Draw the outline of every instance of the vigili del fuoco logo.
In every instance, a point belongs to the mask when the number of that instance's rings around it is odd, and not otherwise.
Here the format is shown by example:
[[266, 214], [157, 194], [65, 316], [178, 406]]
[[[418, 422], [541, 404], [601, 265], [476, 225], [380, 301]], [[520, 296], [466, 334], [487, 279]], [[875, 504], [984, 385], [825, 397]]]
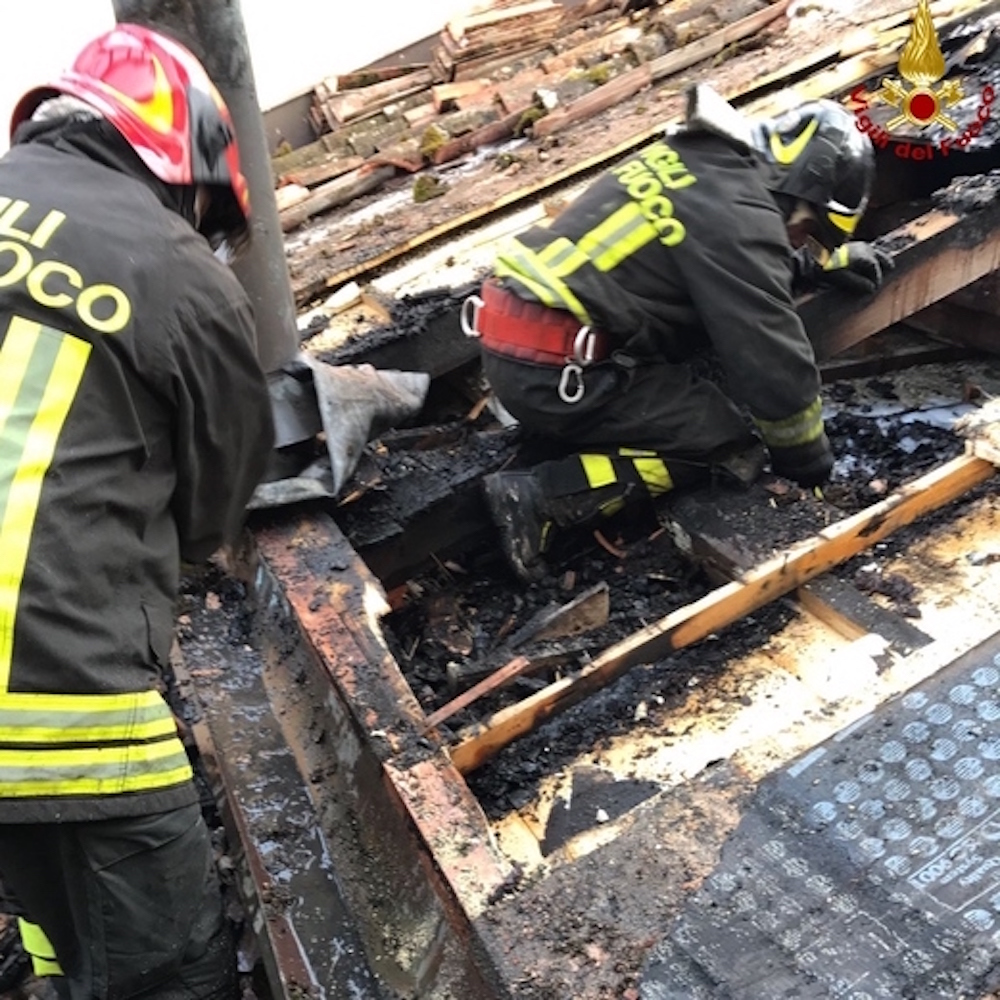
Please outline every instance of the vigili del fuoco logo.
[[[868, 135], [878, 148], [884, 149], [892, 143], [896, 156], [918, 160], [933, 159], [936, 152], [945, 157], [955, 148], [964, 148], [979, 134], [990, 117], [995, 95], [994, 88], [988, 84], [982, 89], [975, 117], [963, 125], [949, 113], [965, 96], [961, 80], [950, 80], [940, 83], [946, 72], [946, 63], [931, 15], [928, 0], [919, 0], [908, 39], [902, 50], [898, 63], [899, 78], [884, 77], [878, 90], [869, 95], [861, 84], [852, 91], [851, 100], [855, 110], [857, 127]], [[908, 124], [922, 131], [938, 126], [934, 141], [901, 141], [893, 139], [892, 133]], [[872, 105], [880, 102], [898, 110], [897, 114], [883, 124], [876, 123], [868, 113]]]

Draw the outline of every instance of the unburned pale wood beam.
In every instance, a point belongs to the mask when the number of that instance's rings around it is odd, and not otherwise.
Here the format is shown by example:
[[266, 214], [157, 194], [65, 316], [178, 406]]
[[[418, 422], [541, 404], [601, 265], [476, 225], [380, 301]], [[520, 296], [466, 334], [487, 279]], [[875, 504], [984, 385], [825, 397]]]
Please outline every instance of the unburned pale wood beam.
[[449, 752], [456, 769], [466, 774], [478, 768], [508, 744], [537, 728], [543, 722], [606, 686], [637, 664], [653, 662], [732, 623], [861, 552], [903, 526], [957, 498], [994, 475], [994, 465], [980, 457], [962, 456], [913, 481], [877, 504], [824, 529], [816, 535], [762, 563], [741, 578], [672, 613], [604, 651], [574, 675], [559, 680], [526, 699], [496, 713], [488, 719], [459, 733]]

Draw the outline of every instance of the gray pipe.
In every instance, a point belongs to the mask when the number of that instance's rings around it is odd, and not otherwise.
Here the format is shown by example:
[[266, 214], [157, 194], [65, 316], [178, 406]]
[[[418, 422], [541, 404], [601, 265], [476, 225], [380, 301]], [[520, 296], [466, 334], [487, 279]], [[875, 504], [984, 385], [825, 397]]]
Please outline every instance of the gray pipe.
[[262, 367], [269, 375], [278, 373], [296, 357], [300, 348], [294, 300], [284, 252], [284, 242], [275, 198], [270, 159], [239, 0], [112, 0], [116, 20], [137, 23], [161, 29], [179, 39], [200, 59], [228, 105], [234, 121], [240, 147], [242, 168], [248, 183], [252, 209], [252, 239], [249, 251], [233, 267], [254, 305], [257, 331], [257, 353]]

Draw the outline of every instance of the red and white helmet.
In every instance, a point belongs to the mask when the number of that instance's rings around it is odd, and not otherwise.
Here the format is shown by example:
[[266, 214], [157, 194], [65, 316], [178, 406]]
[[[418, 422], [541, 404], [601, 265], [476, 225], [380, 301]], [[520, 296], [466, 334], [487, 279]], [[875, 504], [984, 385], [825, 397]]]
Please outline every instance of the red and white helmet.
[[72, 66], [47, 84], [32, 89], [22, 97], [12, 112], [10, 132], [30, 118], [41, 102], [60, 94], [72, 95], [98, 110], [121, 134], [154, 175], [169, 185], [209, 185], [212, 189], [212, 208], [202, 230], [212, 229], [234, 241], [247, 234], [250, 212], [249, 193], [241, 169], [235, 132], [228, 108], [198, 59], [175, 39], [140, 25], [122, 23], [89, 43], [77, 56]]

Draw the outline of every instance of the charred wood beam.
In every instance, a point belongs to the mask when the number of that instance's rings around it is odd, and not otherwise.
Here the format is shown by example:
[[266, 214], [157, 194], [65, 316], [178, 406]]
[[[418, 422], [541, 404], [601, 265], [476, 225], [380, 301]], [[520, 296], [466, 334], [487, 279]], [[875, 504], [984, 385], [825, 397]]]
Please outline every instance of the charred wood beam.
[[925, 309], [1000, 267], [1000, 201], [994, 200], [988, 207], [963, 213], [941, 208], [934, 209], [886, 235], [880, 242], [893, 254], [894, 266], [882, 288], [873, 298], [856, 298], [833, 289], [814, 294], [799, 302], [798, 309], [819, 359], [826, 360], [876, 333]]
[[639, 663], [650, 663], [697, 641], [795, 589], [881, 540], [897, 529], [959, 497], [995, 474], [992, 463], [965, 455], [912, 482], [879, 503], [824, 529], [812, 538], [777, 555], [745, 574], [742, 579], [718, 588], [699, 601], [678, 610], [601, 653], [575, 675], [559, 680], [524, 700], [499, 711], [485, 721], [460, 731], [450, 749], [452, 763], [464, 774], [477, 769], [507, 745], [606, 685]]
[[970, 308], [955, 302], [945, 300], [918, 312], [908, 320], [909, 324], [925, 333], [951, 344], [993, 354], [1000, 354], [1000, 318], [991, 313]]
[[[795, 518], [789, 518], [786, 506], [770, 504], [766, 486], [757, 486], [745, 494], [729, 490], [701, 491], [679, 499], [667, 508], [665, 516], [679, 547], [698, 560], [715, 583], [739, 580], [789, 542], [782, 542], [793, 527], [800, 540], [811, 522], [815, 531], [843, 516], [840, 511], [806, 493], [794, 501]], [[851, 584], [825, 573], [800, 586], [793, 595], [798, 604], [840, 634], [852, 640], [868, 633], [878, 633], [895, 653], [903, 656], [931, 642], [931, 638], [895, 612], [878, 605]]]
[[[275, 645], [268, 656], [288, 676], [282, 714], [286, 738], [313, 779], [312, 789], [342, 851], [360, 866], [352, 890], [376, 895], [382, 940], [397, 939], [397, 947], [382, 955], [384, 963], [402, 963], [399, 970], [410, 982], [394, 981], [401, 995], [431, 995], [437, 977], [446, 978], [455, 995], [497, 1000], [506, 995], [498, 986], [490, 949], [471, 920], [512, 875], [509, 865], [494, 848], [481, 808], [442, 750], [421, 739], [425, 716], [384, 642], [379, 619], [389, 611], [383, 588], [330, 517], [306, 514], [259, 528], [253, 536], [261, 563], [261, 605], [283, 616], [284, 624], [268, 629]], [[436, 928], [430, 939], [421, 931]]]
[[[504, 431], [473, 434], [466, 432], [456, 446], [459, 457], [452, 456], [448, 448], [437, 448], [424, 452], [381, 456], [387, 470], [381, 474], [376, 460], [361, 470], [362, 479], [375, 485], [354, 502], [341, 506], [336, 513], [337, 521], [353, 548], [389, 591], [433, 563], [455, 558], [466, 560], [472, 552], [489, 547], [495, 532], [489, 519], [480, 488], [481, 477], [505, 465], [516, 449], [516, 434]], [[392, 471], [403, 457], [399, 475]]]
[[928, 311], [924, 310], [903, 323], [880, 332], [860, 343], [854, 348], [825, 361], [820, 366], [823, 382], [827, 384], [843, 379], [868, 378], [918, 365], [954, 362], [976, 357], [980, 352], [974, 347], [963, 344], [943, 342], [937, 331], [926, 328], [920, 320]]

